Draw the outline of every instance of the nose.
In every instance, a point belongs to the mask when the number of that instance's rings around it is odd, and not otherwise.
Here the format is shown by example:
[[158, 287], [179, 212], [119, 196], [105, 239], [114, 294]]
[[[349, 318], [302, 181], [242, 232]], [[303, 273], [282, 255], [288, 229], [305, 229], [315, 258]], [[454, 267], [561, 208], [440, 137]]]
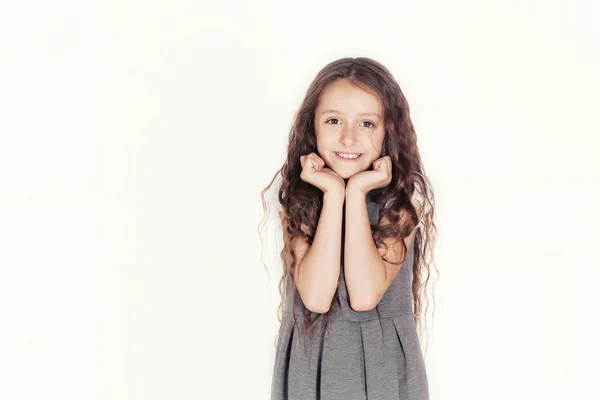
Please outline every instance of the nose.
[[357, 141], [356, 137], [356, 133], [354, 129], [351, 127], [346, 126], [342, 129], [340, 139], [340, 143], [347, 147], [351, 147], [355, 145]]

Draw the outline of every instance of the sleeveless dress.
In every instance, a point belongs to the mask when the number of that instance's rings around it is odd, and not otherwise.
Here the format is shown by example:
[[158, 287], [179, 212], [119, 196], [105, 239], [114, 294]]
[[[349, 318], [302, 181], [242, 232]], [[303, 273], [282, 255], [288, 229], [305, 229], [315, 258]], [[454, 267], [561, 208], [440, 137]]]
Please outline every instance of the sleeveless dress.
[[[429, 400], [428, 381], [422, 352], [413, 318], [412, 269], [414, 254], [414, 240], [396, 277], [378, 304], [383, 332], [376, 309], [365, 311], [355, 311], [350, 306], [343, 268], [341, 268], [337, 300], [331, 307], [327, 336], [321, 336], [322, 316], [319, 320], [314, 338], [307, 336], [305, 345], [303, 338], [305, 309], [299, 293], [295, 287], [295, 310], [299, 329], [295, 326], [291, 308], [291, 298], [288, 286], [282, 324], [278, 333], [276, 354], [271, 387], [271, 400]], [[366, 199], [370, 224], [377, 224], [379, 205], [371, 200], [368, 192]], [[310, 313], [313, 318], [320, 314]]]

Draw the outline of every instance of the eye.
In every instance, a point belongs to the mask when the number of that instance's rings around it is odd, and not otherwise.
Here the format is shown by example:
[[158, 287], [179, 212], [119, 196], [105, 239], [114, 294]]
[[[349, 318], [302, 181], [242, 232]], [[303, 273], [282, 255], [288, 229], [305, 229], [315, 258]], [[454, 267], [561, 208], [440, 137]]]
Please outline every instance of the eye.
[[375, 127], [375, 126], [372, 122], [368, 121], [364, 121], [366, 123], [371, 125], [366, 127], [371, 128]]
[[[375, 124], [369, 121], [362, 121], [365, 123], [370, 125], [366, 126], [368, 128], [374, 128], [375, 126]], [[331, 118], [327, 120], [326, 119], [325, 123], [329, 123], [331, 121], [339, 121], [339, 119], [335, 118]], [[335, 124], [337, 124], [336, 122]]]

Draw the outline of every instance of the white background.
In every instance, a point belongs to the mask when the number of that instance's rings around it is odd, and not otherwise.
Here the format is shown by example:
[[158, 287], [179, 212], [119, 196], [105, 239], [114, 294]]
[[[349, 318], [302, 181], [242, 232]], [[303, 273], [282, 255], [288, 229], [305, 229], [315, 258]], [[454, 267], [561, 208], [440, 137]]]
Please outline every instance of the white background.
[[326, 63], [345, 56], [375, 58], [391, 70], [409, 102], [426, 171], [434, 186], [440, 239], [435, 257], [440, 274], [435, 289], [435, 312], [430, 332], [427, 360], [431, 399], [590, 399], [600, 395], [597, 385], [600, 327], [598, 320], [600, 167], [599, 162], [599, 3], [580, 1], [277, 2], [121, 1], [60, 1], [2, 2], [0, 18], [0, 399], [267, 399], [270, 389], [279, 299], [276, 285], [282, 273], [272, 233], [261, 242], [256, 229], [263, 215], [260, 193], [282, 164], [291, 121], [311, 80]]

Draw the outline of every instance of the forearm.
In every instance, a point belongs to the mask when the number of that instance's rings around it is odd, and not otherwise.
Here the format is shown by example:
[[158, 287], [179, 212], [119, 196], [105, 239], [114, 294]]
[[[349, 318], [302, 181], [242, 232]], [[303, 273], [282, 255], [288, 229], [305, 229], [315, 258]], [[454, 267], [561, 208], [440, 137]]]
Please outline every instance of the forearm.
[[301, 262], [297, 283], [303, 294], [304, 301], [311, 303], [306, 306], [313, 311], [323, 313], [327, 311], [337, 288], [338, 280], [340, 273], [341, 245], [341, 230], [343, 215], [344, 192], [331, 191], [324, 193], [323, 204], [313, 242]]
[[366, 195], [363, 191], [348, 187], [346, 193], [345, 225], [344, 270], [347, 288], [352, 308], [358, 311], [370, 310], [378, 302], [379, 289], [385, 281], [386, 273], [384, 262], [373, 240], [366, 203]]

